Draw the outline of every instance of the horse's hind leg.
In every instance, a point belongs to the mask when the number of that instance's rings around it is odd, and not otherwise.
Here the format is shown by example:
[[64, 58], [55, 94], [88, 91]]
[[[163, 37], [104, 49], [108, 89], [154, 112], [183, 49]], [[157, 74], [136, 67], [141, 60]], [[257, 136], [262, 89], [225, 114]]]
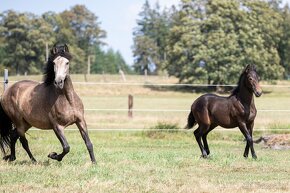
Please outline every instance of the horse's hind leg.
[[201, 138], [204, 134], [203, 126], [202, 128], [199, 124], [199, 126], [194, 132], [195, 137], [198, 144], [200, 148], [202, 154], [201, 157], [206, 158], [207, 158], [207, 153], [205, 149], [202, 144]]
[[205, 151], [206, 151], [207, 155], [211, 154], [210, 153], [209, 146], [208, 147], [207, 137], [208, 133], [216, 127], [217, 126], [210, 126], [210, 127], [205, 133], [202, 137], [203, 142]]
[[8, 155], [2, 158], [5, 160], [8, 161], [14, 161], [16, 159], [15, 146], [16, 142], [19, 137], [19, 136], [16, 129], [13, 129], [10, 134], [10, 138], [11, 142], [10, 147], [10, 155]]
[[96, 163], [96, 162], [93, 149], [93, 144], [92, 144], [88, 135], [88, 133], [86, 123], [84, 120], [82, 120], [76, 123], [76, 124], [79, 129], [79, 130], [84, 141], [88, 150], [92, 163]]
[[22, 146], [29, 156], [32, 162], [36, 162], [36, 161], [31, 152], [29, 148], [28, 142], [25, 136], [25, 132], [32, 126], [30, 125], [23, 119], [22, 118], [21, 122], [18, 122], [17, 127], [17, 133], [19, 137], [20, 141], [22, 145]]
[[64, 132], [64, 127], [57, 125], [56, 127], [55, 125], [54, 131], [57, 137], [61, 143], [61, 144], [63, 148], [63, 152], [60, 154], [55, 153], [57, 152], [53, 152], [48, 155], [49, 158], [54, 159], [60, 161], [62, 161], [63, 157], [70, 151], [70, 147], [65, 137]]
[[36, 162], [36, 161], [31, 152], [29, 148], [28, 142], [25, 136], [25, 134], [21, 135], [20, 136], [20, 141], [22, 145], [22, 146], [25, 150], [29, 156], [32, 162]]

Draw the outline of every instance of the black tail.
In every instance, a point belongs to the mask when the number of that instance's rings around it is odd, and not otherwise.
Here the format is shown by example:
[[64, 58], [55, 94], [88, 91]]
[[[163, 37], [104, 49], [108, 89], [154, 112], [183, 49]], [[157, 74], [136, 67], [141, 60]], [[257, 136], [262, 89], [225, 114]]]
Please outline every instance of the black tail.
[[4, 155], [6, 154], [6, 149], [7, 147], [10, 148], [10, 135], [12, 128], [13, 128], [11, 119], [9, 118], [3, 109], [1, 102], [0, 103], [0, 148]]
[[191, 110], [188, 116], [188, 122], [186, 127], [184, 128], [187, 129], [191, 129], [196, 123], [196, 121], [193, 115], [192, 111]]

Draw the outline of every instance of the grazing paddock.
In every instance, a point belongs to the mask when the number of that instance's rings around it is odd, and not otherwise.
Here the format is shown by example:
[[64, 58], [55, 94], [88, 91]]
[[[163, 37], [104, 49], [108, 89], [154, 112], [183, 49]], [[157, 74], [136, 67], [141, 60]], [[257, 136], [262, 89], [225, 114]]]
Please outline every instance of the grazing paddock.
[[242, 155], [244, 147], [243, 137], [237, 132], [213, 131], [209, 136], [212, 154], [208, 160], [200, 159], [200, 152], [191, 132], [181, 133], [168, 133], [159, 138], [150, 138], [141, 132], [90, 132], [91, 139], [94, 143], [97, 165], [92, 165], [84, 145], [77, 131], [67, 131], [66, 135], [71, 147], [71, 151], [61, 163], [47, 158], [47, 154], [55, 149], [61, 150], [59, 143], [53, 132], [45, 131], [30, 131], [28, 138], [32, 150], [38, 163], [33, 165], [19, 143], [16, 148], [17, 154], [17, 161], [10, 163], [0, 160], [0, 192], [60, 192], [106, 192], [290, 192], [290, 180], [289, 176], [290, 170], [290, 150], [278, 150], [264, 149], [262, 145], [255, 145], [258, 159], [244, 159]]
[[[47, 158], [48, 153], [53, 150], [62, 151], [61, 146], [53, 131], [46, 131], [34, 130], [28, 131], [27, 137], [29, 141], [31, 150], [38, 162], [36, 165], [32, 163], [18, 141], [16, 149], [17, 161], [10, 163], [0, 160], [0, 192], [64, 192], [235, 192], [290, 192], [290, 150], [274, 150], [267, 148], [262, 144], [254, 144], [258, 159], [243, 159], [243, 154], [245, 143], [242, 135], [238, 129], [229, 130], [217, 129], [208, 135], [208, 139], [212, 154], [208, 160], [200, 159], [200, 151], [192, 133], [193, 130], [168, 133], [149, 138], [145, 131], [134, 131], [132, 130], [153, 128], [159, 123], [175, 124], [182, 128], [186, 125], [187, 117], [191, 104], [201, 93], [179, 91], [175, 88], [164, 86], [157, 88], [139, 85], [114, 85], [106, 84], [88, 85], [76, 83], [73, 85], [83, 101], [86, 110], [85, 115], [88, 125], [90, 138], [94, 146], [97, 161], [97, 165], [92, 165], [85, 146], [75, 126], [68, 127], [66, 134], [71, 150], [61, 163]], [[290, 133], [290, 112], [281, 110], [290, 110], [290, 81], [277, 82], [277, 85], [289, 85], [289, 87], [263, 87], [264, 94], [259, 98], [255, 98], [255, 102], [258, 112], [254, 129], [254, 139], [274, 133]], [[177, 83], [175, 78], [157, 77], [127, 76], [127, 83]], [[87, 77], [88, 81], [105, 83], [122, 81], [120, 76], [92, 75]], [[127, 117], [128, 94], [134, 95], [133, 119]], [[41, 81], [41, 76], [32, 76], [26, 77], [16, 76], [10, 78], [10, 83], [14, 80], [31, 79]], [[77, 75], [72, 75], [72, 81], [83, 82], [85, 76]], [[111, 131], [113, 129], [130, 131]], [[4, 86], [0, 85], [1, 94]]]
[[[180, 86], [157, 86], [152, 88], [148, 86], [142, 86], [143, 83], [162, 84], [172, 84], [177, 83], [177, 79], [164, 77], [150, 76], [146, 78], [142, 76], [132, 75], [126, 77], [127, 81], [125, 85], [119, 84], [107, 84], [110, 83], [122, 83], [122, 78], [118, 75], [91, 75], [86, 77], [89, 82], [96, 82], [101, 84], [85, 84], [83, 75], [72, 75], [72, 80], [76, 91], [83, 101], [86, 110], [85, 114], [89, 128], [94, 129], [143, 129], [153, 126], [158, 122], [176, 123], [184, 128], [190, 107], [193, 101], [203, 93], [184, 92], [184, 88], [179, 91]], [[267, 133], [266, 129], [290, 129], [290, 81], [278, 81], [269, 85], [266, 83], [262, 82], [263, 95], [259, 98], [255, 98], [255, 102], [258, 112], [255, 121], [255, 130], [260, 129]], [[134, 95], [133, 119], [128, 119], [127, 113], [128, 103], [128, 94]], [[12, 76], [9, 80], [11, 85], [13, 81], [27, 79], [41, 81], [42, 76], [30, 76], [26, 77], [20, 76]], [[0, 84], [0, 93], [3, 89], [3, 85]], [[197, 90], [194, 87], [187, 90]], [[230, 93], [224, 93], [225, 97]], [[145, 111], [137, 111], [141, 109]]]

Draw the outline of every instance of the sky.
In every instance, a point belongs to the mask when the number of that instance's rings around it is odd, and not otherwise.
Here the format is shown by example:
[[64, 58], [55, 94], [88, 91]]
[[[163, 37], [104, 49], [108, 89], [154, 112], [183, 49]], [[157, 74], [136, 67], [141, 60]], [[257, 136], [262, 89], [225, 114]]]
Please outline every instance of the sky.
[[[116, 51], [119, 51], [122, 55], [127, 63], [127, 64], [132, 65], [133, 61], [132, 49], [131, 48], [133, 44], [133, 35], [132, 37], [133, 30], [136, 26], [136, 21], [139, 17], [138, 18], [138, 14], [142, 9], [145, 0], [51, 0], [47, 1], [33, 0], [25, 1], [27, 0], [1, 0], [0, 7], [0, 12], [12, 9], [12, 10], [20, 12], [30, 12], [35, 14], [40, 15], [48, 11], [52, 11], [58, 13], [69, 9], [75, 5], [78, 4], [84, 5], [92, 12], [97, 16], [100, 23], [100, 27], [107, 32], [107, 37], [102, 40], [108, 44], [107, 48], [112, 48]], [[179, 0], [158, 0], [159, 4], [163, 7], [171, 7], [171, 5], [178, 5]], [[157, 0], [149, 0], [149, 3], [153, 6], [156, 4]]]
[[[12, 9], [12, 10], [22, 12], [30, 12], [35, 14], [40, 15], [48, 11], [52, 11], [58, 13], [69, 9], [75, 5], [78, 4], [84, 5], [97, 16], [100, 23], [101, 28], [107, 32], [107, 37], [102, 40], [108, 44], [107, 48], [112, 48], [116, 51], [119, 51], [122, 55], [127, 63], [132, 66], [133, 62], [132, 50], [131, 48], [133, 44], [133, 35], [132, 37], [133, 30], [136, 26], [136, 20], [139, 18], [138, 15], [142, 9], [145, 0], [48, 0], [44, 1], [36, 0], [1, 0], [0, 7], [0, 12]], [[162, 8], [166, 7], [168, 8], [172, 5], [178, 5], [180, 0], [149, 0], [149, 2], [153, 7], [158, 1]], [[287, 2], [290, 6], [290, 0], [282, 0], [284, 4]]]

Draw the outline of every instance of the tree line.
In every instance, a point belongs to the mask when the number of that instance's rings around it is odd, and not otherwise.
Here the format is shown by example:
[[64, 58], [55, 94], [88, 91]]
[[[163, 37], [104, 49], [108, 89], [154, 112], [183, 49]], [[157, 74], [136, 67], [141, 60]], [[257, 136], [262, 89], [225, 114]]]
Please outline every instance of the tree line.
[[281, 0], [181, 0], [178, 6], [173, 6], [170, 8], [161, 9], [158, 3], [153, 6], [146, 0], [139, 14], [139, 18], [133, 33], [134, 39], [133, 51], [134, 55], [134, 68], [136, 72], [143, 74], [145, 70], [153, 74], [158, 74], [166, 72], [169, 76], [175, 76], [179, 78], [180, 82], [218, 84], [225, 84], [234, 83], [244, 67], [248, 64], [255, 64], [260, 75], [263, 80], [269, 80], [287, 78], [290, 71], [290, 10], [288, 5], [281, 6]]
[[91, 63], [91, 67], [90, 71], [93, 73], [117, 73], [121, 69], [126, 72], [130, 72], [130, 67], [128, 66], [120, 53], [110, 48], [106, 50], [102, 49], [105, 44], [103, 40], [106, 36], [106, 31], [101, 29], [98, 17], [83, 5], [75, 5], [70, 9], [59, 13], [51, 12], [47, 12], [39, 16], [31, 13], [20, 13], [12, 10], [8, 10], [0, 13], [0, 70], [3, 71], [3, 68], [8, 68], [11, 74], [37, 74], [42, 73], [44, 67], [46, 63], [46, 44], [49, 50], [55, 43], [67, 43], [71, 52], [74, 57], [71, 63], [71, 73], [86, 73], [88, 59]]

